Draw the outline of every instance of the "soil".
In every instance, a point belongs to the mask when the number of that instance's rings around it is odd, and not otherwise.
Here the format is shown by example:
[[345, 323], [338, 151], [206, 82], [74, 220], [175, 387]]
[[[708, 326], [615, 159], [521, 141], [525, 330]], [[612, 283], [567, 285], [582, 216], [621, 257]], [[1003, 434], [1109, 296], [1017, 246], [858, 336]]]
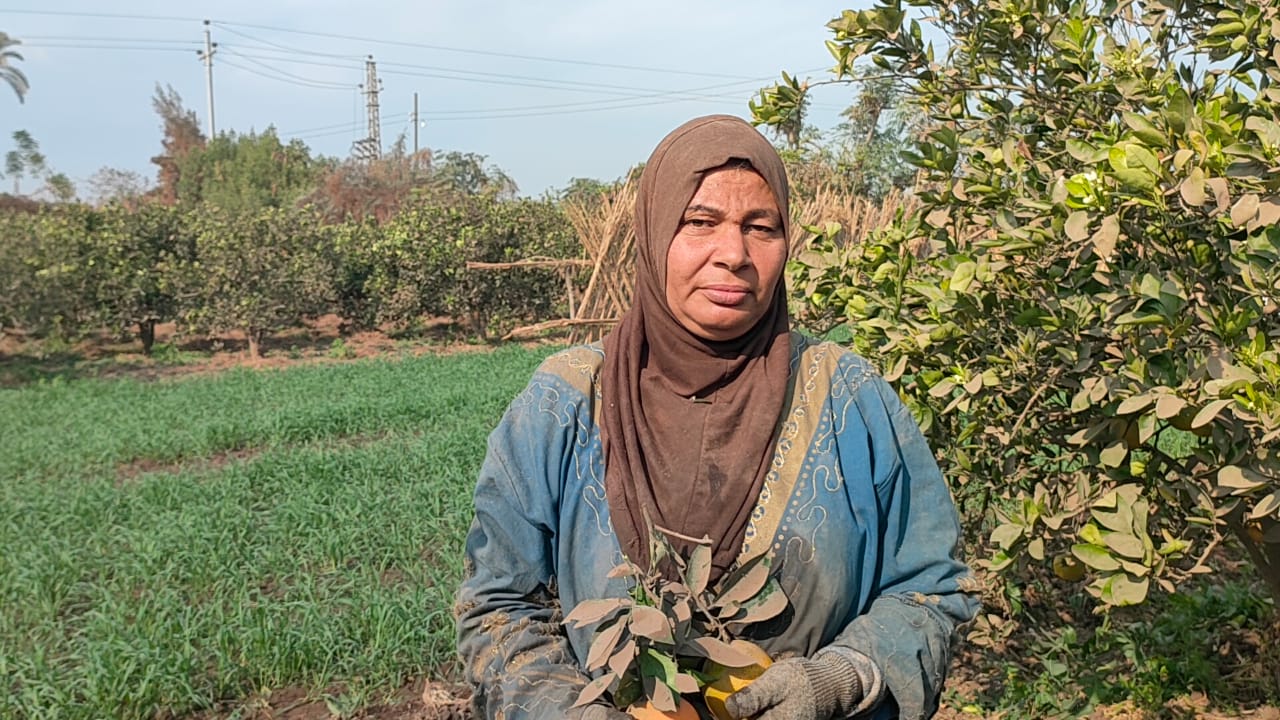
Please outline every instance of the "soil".
[[[304, 326], [280, 331], [264, 338], [261, 357], [251, 357], [245, 333], [238, 331], [209, 335], [189, 335], [172, 323], [157, 324], [154, 354], [145, 356], [132, 328], [128, 333], [99, 332], [70, 343], [30, 338], [10, 330], [0, 331], [0, 388], [21, 386], [41, 379], [89, 377], [127, 377], [149, 380], [219, 372], [233, 368], [267, 369], [384, 356], [410, 356], [490, 351], [494, 343], [473, 342], [448, 318], [432, 318], [411, 334], [388, 327], [371, 330], [351, 330], [337, 315], [325, 315], [306, 322]], [[537, 345], [541, 341], [528, 341], [525, 345]]]
[[252, 697], [233, 707], [217, 708], [190, 716], [187, 720], [214, 720], [232, 716], [250, 720], [334, 720], [338, 718], [348, 718], [364, 720], [469, 720], [469, 692], [465, 687], [454, 684], [420, 680], [400, 688], [389, 697], [357, 709], [343, 708], [343, 694], [339, 687], [320, 693], [311, 693], [299, 688], [289, 688], [273, 691], [268, 694]]

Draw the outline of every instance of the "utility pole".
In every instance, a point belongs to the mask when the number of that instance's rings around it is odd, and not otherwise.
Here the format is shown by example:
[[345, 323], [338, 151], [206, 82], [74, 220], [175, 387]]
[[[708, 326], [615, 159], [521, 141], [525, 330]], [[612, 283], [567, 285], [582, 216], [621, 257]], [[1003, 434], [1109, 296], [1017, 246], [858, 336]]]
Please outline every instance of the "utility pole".
[[204, 32], [205, 50], [196, 52], [204, 62], [206, 70], [207, 102], [207, 123], [208, 137], [210, 141], [214, 139], [216, 131], [214, 117], [213, 70], [213, 57], [216, 44], [212, 43], [210, 28], [211, 23], [207, 18], [204, 22], [205, 28]]
[[378, 159], [381, 154], [380, 126], [378, 96], [381, 89], [381, 84], [376, 75], [376, 65], [371, 54], [366, 61], [366, 81], [362, 88], [366, 97], [368, 133], [367, 137], [353, 144], [353, 152], [358, 158], [367, 160]]

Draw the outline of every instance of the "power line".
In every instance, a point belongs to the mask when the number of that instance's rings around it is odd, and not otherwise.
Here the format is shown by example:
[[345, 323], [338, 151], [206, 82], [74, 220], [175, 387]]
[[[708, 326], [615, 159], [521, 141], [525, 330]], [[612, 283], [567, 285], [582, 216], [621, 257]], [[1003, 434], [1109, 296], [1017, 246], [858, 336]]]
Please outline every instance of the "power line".
[[175, 40], [151, 38], [137, 38], [93, 36], [59, 35], [24, 35], [21, 39], [25, 45], [27, 41], [69, 41], [103, 43], [116, 43], [135, 42], [165, 44], [175, 44], [194, 45], [200, 42], [192, 40]]
[[285, 79], [296, 81], [301, 84], [332, 89], [349, 89], [356, 84], [346, 84], [300, 76], [266, 64], [250, 56], [232, 50], [223, 45], [219, 47], [231, 56], [244, 59], [264, 69], [280, 76]]
[[22, 48], [37, 48], [83, 50], [106, 50], [174, 52], [189, 53], [192, 48], [188, 47], [133, 46], [115, 45], [71, 44], [54, 42], [42, 43], [28, 43], [24, 42]]
[[[546, 62], [642, 72], [747, 80], [744, 76], [676, 69], [531, 55], [402, 41], [398, 41], [325, 32], [299, 30], [277, 26], [229, 21], [213, 20], [211, 24], [231, 32], [236, 32], [234, 28], [246, 28], [308, 36], [384, 45], [542, 62]], [[144, 21], [185, 22], [203, 22], [202, 17], [143, 15], [120, 13], [13, 9], [0, 9], [0, 13], [72, 17], [122, 19]]]
[[59, 11], [16, 9], [0, 9], [0, 13], [73, 17], [86, 17], [151, 21], [194, 22], [201, 22], [200, 18], [173, 16], [143, 15], [115, 13], [69, 11]]
[[282, 27], [243, 23], [214, 21], [216, 26], [223, 27], [229, 25], [256, 29], [359, 42], [461, 53], [494, 57], [587, 66], [634, 71], [745, 80], [743, 76], [663, 68], [641, 66], [529, 55], [444, 46], [431, 44], [389, 40], [322, 32], [296, 30]]
[[325, 84], [302, 81], [281, 77], [250, 67], [233, 62], [224, 58], [221, 62], [224, 65], [264, 78], [296, 86], [328, 90], [349, 90], [351, 86], [345, 86], [333, 84]]

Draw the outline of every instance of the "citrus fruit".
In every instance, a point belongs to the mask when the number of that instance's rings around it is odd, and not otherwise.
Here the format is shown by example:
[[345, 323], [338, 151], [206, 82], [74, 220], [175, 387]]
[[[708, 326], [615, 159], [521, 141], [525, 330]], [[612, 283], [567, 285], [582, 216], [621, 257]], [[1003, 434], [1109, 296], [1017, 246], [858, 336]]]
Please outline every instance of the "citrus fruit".
[[626, 712], [638, 720], [699, 720], [699, 716], [695, 706], [681, 698], [675, 712], [668, 712], [660, 710], [647, 701], [640, 705], [632, 705]]
[[708, 707], [717, 720], [730, 720], [730, 716], [725, 707], [727, 697], [748, 685], [772, 664], [772, 660], [762, 648], [746, 640], [736, 639], [730, 642], [731, 646], [754, 660], [753, 664], [743, 667], [728, 667], [715, 662], [708, 661], [704, 668], [704, 673], [712, 680], [704, 687], [703, 694]]

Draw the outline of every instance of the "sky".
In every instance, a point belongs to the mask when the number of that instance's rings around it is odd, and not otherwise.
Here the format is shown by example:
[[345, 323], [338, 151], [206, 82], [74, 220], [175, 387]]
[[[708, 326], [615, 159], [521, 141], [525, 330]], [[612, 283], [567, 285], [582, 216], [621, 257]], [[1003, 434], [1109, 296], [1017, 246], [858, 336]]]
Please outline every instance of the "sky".
[[[20, 67], [32, 85], [24, 103], [0, 84], [0, 153], [8, 150], [14, 130], [27, 129], [38, 142], [51, 171], [68, 174], [83, 199], [93, 199], [87, 180], [103, 167], [134, 171], [154, 182], [156, 168], [148, 161], [161, 150], [161, 127], [151, 103], [157, 84], [172, 86], [207, 128], [206, 69], [201, 58], [207, 19], [212, 41], [215, 130], [243, 133], [274, 127], [283, 139], [301, 138], [315, 154], [346, 158], [353, 142], [366, 136], [365, 60], [372, 55], [382, 87], [378, 97], [383, 150], [402, 134], [413, 148], [413, 95], [419, 94], [419, 148], [478, 153], [512, 177], [523, 195], [535, 196], [567, 185], [572, 178], [616, 179], [643, 160], [666, 133], [692, 116], [723, 112], [749, 118], [748, 99], [784, 71], [818, 80], [829, 79], [826, 23], [849, 6], [809, 0], [654, 0], [639, 4], [604, 0], [498, 0], [491, 2], [376, 0], [227, 0], [220, 2], [0, 0], [0, 31], [22, 41]], [[815, 89], [810, 117], [819, 128], [834, 127], [853, 94], [847, 86]]]

